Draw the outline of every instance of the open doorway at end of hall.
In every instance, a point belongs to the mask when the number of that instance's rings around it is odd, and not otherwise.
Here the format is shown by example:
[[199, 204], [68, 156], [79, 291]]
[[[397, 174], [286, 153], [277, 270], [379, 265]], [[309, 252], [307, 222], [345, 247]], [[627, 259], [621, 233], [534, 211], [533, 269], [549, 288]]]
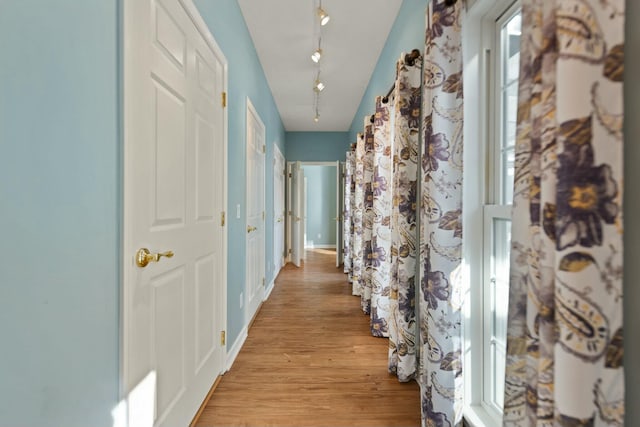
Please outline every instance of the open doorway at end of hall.
[[[298, 179], [289, 180], [293, 190], [288, 193], [293, 206], [289, 231], [292, 238], [287, 240], [294, 255], [290, 260], [297, 266], [295, 253], [297, 245], [301, 249], [300, 254], [303, 258], [306, 249], [320, 249], [334, 252], [336, 256], [336, 267], [342, 263], [342, 222], [343, 184], [342, 163], [337, 162], [292, 162], [292, 170], [301, 170]], [[300, 204], [296, 206], [296, 195], [298, 195]], [[298, 192], [294, 187], [298, 185], [301, 187]], [[299, 236], [299, 241], [294, 237]]]

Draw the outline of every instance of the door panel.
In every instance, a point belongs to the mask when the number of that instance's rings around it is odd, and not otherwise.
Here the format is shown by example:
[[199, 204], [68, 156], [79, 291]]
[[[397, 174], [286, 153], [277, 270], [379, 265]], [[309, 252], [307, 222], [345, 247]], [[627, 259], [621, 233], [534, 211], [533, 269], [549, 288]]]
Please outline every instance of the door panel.
[[246, 269], [246, 322], [251, 320], [262, 302], [264, 297], [265, 265], [265, 208], [264, 185], [265, 167], [264, 163], [265, 157], [265, 126], [250, 101], [247, 98], [247, 198], [246, 202], [247, 210], [247, 231], [246, 246], [247, 250]]
[[[196, 12], [191, 3], [177, 0], [151, 0], [124, 3], [125, 58], [124, 91], [124, 211], [123, 356], [123, 380], [130, 425], [143, 425], [134, 418], [140, 414], [150, 414], [150, 421], [143, 427], [185, 425], [189, 424], [216, 377], [223, 372], [225, 349], [219, 337], [225, 325], [226, 285], [225, 233], [219, 217], [225, 208], [226, 188], [225, 113], [220, 101], [225, 82], [225, 59], [219, 50], [204, 39], [192, 18]], [[138, 248], [148, 248], [151, 253], [174, 252], [172, 257], [164, 256], [144, 267], [138, 267], [134, 261]]]
[[303, 203], [304, 177], [300, 162], [297, 162], [292, 165], [292, 205], [293, 209], [292, 216], [292, 262], [297, 267], [301, 267], [302, 252], [303, 248], [304, 232], [302, 219], [303, 215], [302, 207]]
[[285, 235], [284, 231], [285, 217], [285, 160], [277, 146], [274, 143], [274, 210], [273, 214], [274, 222], [274, 257], [273, 261], [274, 267], [274, 277], [284, 265], [284, 252], [285, 248], [284, 241]]

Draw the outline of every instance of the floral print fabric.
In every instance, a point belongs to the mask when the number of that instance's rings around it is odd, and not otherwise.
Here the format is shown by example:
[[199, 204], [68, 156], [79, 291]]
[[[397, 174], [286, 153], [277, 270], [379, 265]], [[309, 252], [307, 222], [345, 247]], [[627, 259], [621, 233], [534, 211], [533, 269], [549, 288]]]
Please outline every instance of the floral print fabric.
[[373, 124], [369, 116], [364, 117], [364, 145], [363, 168], [363, 194], [364, 200], [363, 204], [364, 208], [363, 217], [363, 273], [361, 297], [361, 306], [364, 313], [369, 315], [371, 311], [372, 275], [372, 244], [373, 212], [373, 169], [374, 149]]
[[346, 153], [344, 184], [345, 186], [343, 192], [344, 192], [343, 223], [343, 244], [344, 248], [343, 253], [343, 272], [350, 274], [351, 270], [351, 226], [351, 220], [352, 222], [351, 213], [352, 187], [352, 175], [351, 160], [353, 153], [350, 151]]
[[390, 301], [389, 308], [391, 312], [389, 326], [389, 371], [397, 374], [399, 381], [408, 381], [416, 377], [416, 347], [415, 342], [416, 326], [415, 293], [417, 245], [417, 192], [419, 135], [421, 96], [421, 74], [422, 62], [420, 57], [411, 65], [405, 62], [405, 54], [397, 64], [397, 75], [394, 94], [393, 178], [393, 193], [391, 223], [391, 252]]
[[624, 426], [624, 395], [622, 309], [622, 152], [624, 25], [624, 0], [523, 0], [523, 12], [512, 232], [511, 269], [507, 339], [507, 360], [504, 407], [504, 426]]
[[352, 294], [358, 296], [362, 295], [363, 289], [363, 274], [364, 266], [363, 251], [363, 227], [364, 205], [364, 156], [365, 152], [364, 147], [364, 138], [362, 134], [358, 134], [354, 155], [355, 159], [354, 176], [355, 183], [353, 195], [354, 199], [352, 215], [353, 219], [352, 267]]
[[460, 13], [463, 6], [460, 1], [448, 7], [444, 0], [432, 0], [427, 13], [426, 43], [424, 57], [422, 117], [423, 144], [421, 158], [420, 265], [421, 276], [419, 290], [421, 358], [419, 380], [421, 389], [422, 419], [428, 425], [452, 427], [462, 425], [462, 397], [463, 393], [461, 319], [462, 297], [460, 277], [462, 258], [463, 98], [462, 93], [462, 66]]
[[388, 327], [390, 315], [389, 297], [390, 293], [391, 241], [392, 183], [392, 125], [390, 120], [393, 109], [389, 102], [383, 104], [382, 97], [377, 97], [373, 129], [373, 147], [372, 208], [371, 269], [371, 334], [380, 337], [389, 337]]

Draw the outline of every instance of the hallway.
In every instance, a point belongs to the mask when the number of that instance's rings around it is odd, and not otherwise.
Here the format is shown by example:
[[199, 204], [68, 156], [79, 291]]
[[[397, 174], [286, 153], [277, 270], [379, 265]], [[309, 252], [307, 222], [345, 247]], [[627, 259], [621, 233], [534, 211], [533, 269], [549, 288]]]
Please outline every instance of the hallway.
[[351, 295], [351, 290], [341, 269], [335, 268], [335, 254], [333, 250], [315, 249], [308, 250], [305, 265], [300, 270], [288, 263], [276, 280], [274, 290], [259, 312], [246, 341], [231, 370], [225, 374], [198, 422], [197, 427], [225, 426], [416, 426], [420, 424], [419, 392], [417, 382], [399, 383], [396, 377], [387, 373], [387, 340], [370, 336], [368, 317], [362, 314], [358, 298]]

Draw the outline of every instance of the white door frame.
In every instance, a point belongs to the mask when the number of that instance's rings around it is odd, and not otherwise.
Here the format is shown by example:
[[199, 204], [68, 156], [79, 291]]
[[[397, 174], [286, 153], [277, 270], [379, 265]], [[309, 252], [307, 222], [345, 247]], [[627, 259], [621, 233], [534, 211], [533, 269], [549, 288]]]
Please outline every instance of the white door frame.
[[[263, 239], [260, 258], [263, 281], [266, 276], [265, 259], [266, 261], [266, 205], [266, 184], [265, 180], [266, 170], [266, 149], [264, 151], [262, 170], [263, 174], [261, 181], [263, 186], [262, 189], [263, 194], [261, 210], [263, 214], [262, 219], [262, 227]], [[246, 101], [245, 144], [245, 151], [247, 148], [247, 143], [246, 136], [248, 132], [249, 120], [249, 114], [253, 115], [262, 129], [264, 133], [263, 143], [266, 147], [266, 128], [263, 121], [254, 106], [249, 97], [247, 96]], [[249, 284], [246, 260], [247, 256], [247, 252], [245, 249], [245, 282], [244, 291], [245, 325], [248, 325], [258, 311], [259, 305], [254, 313], [250, 313], [249, 306], [250, 306]], [[246, 190], [245, 199], [245, 229], [249, 228], [248, 210], [250, 194]], [[262, 283], [262, 293], [259, 299], [263, 301], [266, 287], [266, 283]], [[246, 233], [245, 236], [245, 242], [249, 239]]]
[[[136, 96], [135, 87], [131, 87], [131, 82], [137, 62], [136, 57], [136, 52], [126, 48], [126, 43], [123, 52], [123, 87], [122, 91], [123, 121], [123, 137], [122, 141], [123, 153], [123, 201], [122, 214], [123, 222], [121, 248], [120, 246], [122, 264], [120, 282], [120, 320], [119, 341], [120, 345], [119, 360], [119, 405], [113, 412], [117, 426], [128, 426], [127, 411], [128, 399], [126, 381], [128, 373], [127, 356], [128, 349], [127, 344], [130, 332], [127, 328], [130, 314], [127, 310], [129, 302], [127, 289], [132, 286], [133, 278], [127, 274], [127, 266], [132, 263], [134, 254], [128, 249], [132, 247], [132, 220], [134, 213], [132, 207], [132, 196], [127, 177], [131, 176], [136, 167], [131, 160], [132, 145], [136, 143], [130, 129], [127, 118], [131, 99]], [[208, 46], [221, 61], [223, 66], [223, 90], [225, 95], [228, 91], [228, 62], [226, 58], [192, 0], [178, 0]], [[228, 236], [226, 223], [223, 229], [222, 273], [224, 285], [222, 287], [222, 300], [220, 306], [223, 330], [227, 331], [227, 258]], [[223, 205], [226, 209], [228, 201], [228, 163], [227, 159], [228, 143], [228, 109], [223, 107], [223, 163], [224, 167], [223, 178]], [[125, 2], [123, 9], [123, 23], [122, 27], [123, 39], [127, 39], [128, 34], [136, 31], [136, 23], [128, 19], [128, 6], [132, 2]], [[228, 355], [225, 347], [223, 366], [227, 366], [226, 360]], [[207, 395], [202, 395], [203, 401]]]
[[[336, 168], [337, 174], [340, 173], [340, 168], [338, 167], [339, 161], [300, 161], [300, 163], [303, 168], [306, 166], [324, 166]], [[336, 186], [336, 193], [337, 191], [336, 197], [340, 197], [339, 192], [339, 187], [340, 183], [338, 182]], [[304, 223], [303, 233], [306, 237], [306, 219]], [[303, 257], [306, 252], [306, 239], [305, 244], [303, 248]], [[305, 219], [306, 217], [306, 196], [305, 199], [305, 207], [304, 205], [305, 213]], [[336, 252], [338, 252], [337, 246], [339, 241], [336, 241]], [[306, 185], [306, 176], [305, 178], [305, 187]], [[305, 196], [307, 194], [305, 190]], [[336, 226], [338, 225], [336, 221]]]

